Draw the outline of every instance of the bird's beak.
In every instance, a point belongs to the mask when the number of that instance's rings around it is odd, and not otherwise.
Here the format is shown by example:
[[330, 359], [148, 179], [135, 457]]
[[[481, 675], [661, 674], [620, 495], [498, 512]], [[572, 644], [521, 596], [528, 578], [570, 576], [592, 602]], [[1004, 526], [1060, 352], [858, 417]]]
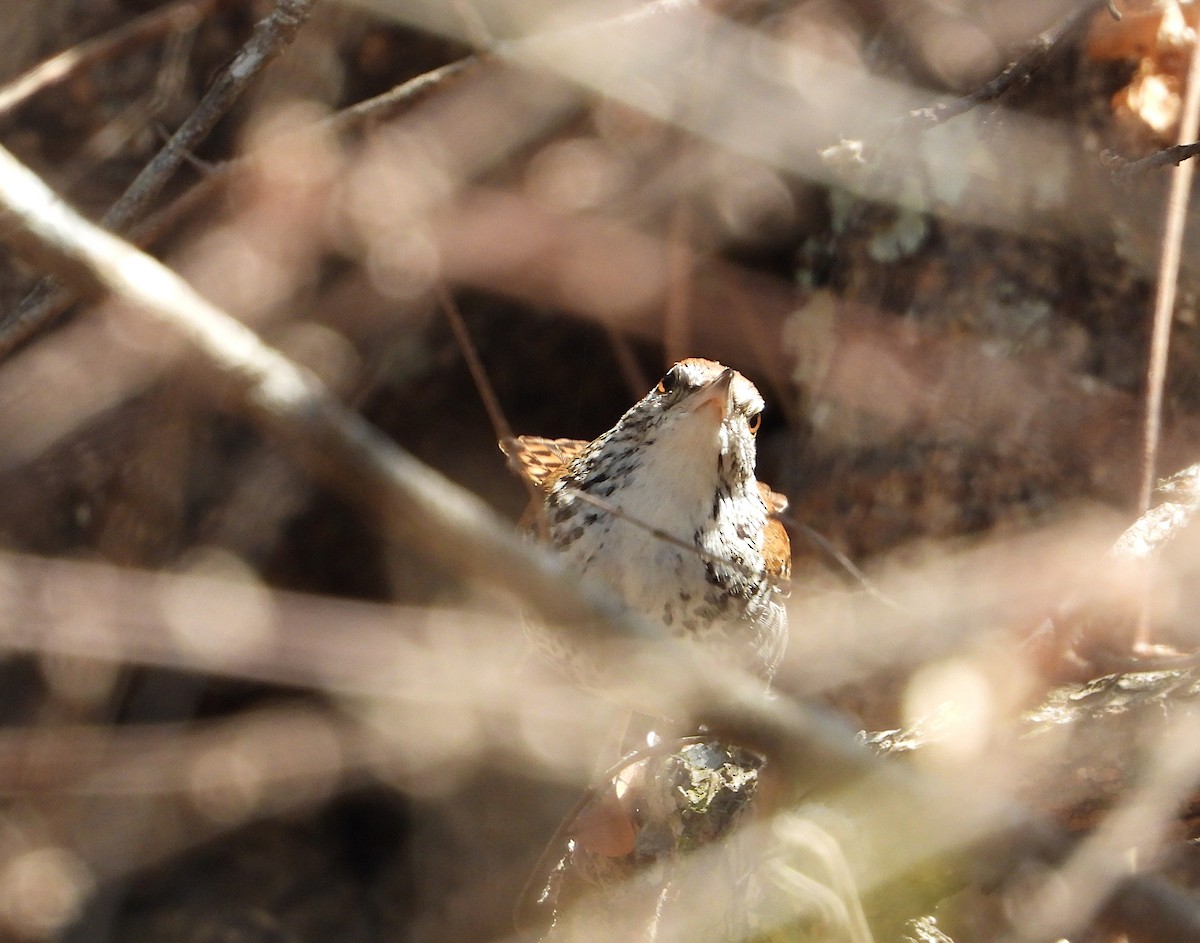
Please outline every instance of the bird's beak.
[[695, 409], [714, 408], [718, 415], [719, 421], [723, 421], [729, 412], [730, 402], [730, 393], [734, 372], [731, 368], [726, 368], [719, 376], [695, 391]]

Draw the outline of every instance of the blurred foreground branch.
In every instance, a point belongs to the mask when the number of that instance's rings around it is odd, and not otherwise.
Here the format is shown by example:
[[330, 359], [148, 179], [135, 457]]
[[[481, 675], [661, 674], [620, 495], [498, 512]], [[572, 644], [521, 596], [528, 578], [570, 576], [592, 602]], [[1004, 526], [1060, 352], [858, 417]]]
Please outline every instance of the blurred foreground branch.
[[[215, 385], [236, 407], [328, 485], [368, 510], [384, 531], [462, 575], [516, 592], [552, 621], [562, 623], [580, 639], [656, 639], [646, 625], [618, 611], [609, 600], [571, 580], [553, 557], [526, 543], [477, 498], [440, 478], [334, 399], [322, 384], [203, 298], [169, 269], [77, 215], [11, 155], [0, 149], [0, 237], [83, 290], [112, 292], [150, 319], [186, 339], [206, 363]], [[764, 751], [799, 788], [847, 788], [875, 807], [894, 809], [897, 830], [913, 831], [912, 856], [969, 850], [991, 868], [1011, 869], [1027, 859], [1058, 862], [1070, 851], [1065, 838], [1004, 799], [976, 786], [937, 783], [872, 757], [841, 722], [816, 709], [765, 697], [758, 684], [705, 660], [689, 646], [665, 643], [633, 648], [619, 669], [661, 713], [677, 716], [681, 704], [720, 735]], [[1200, 910], [1161, 882], [1147, 877], [1125, 877], [1115, 888], [1106, 908], [1113, 919], [1135, 940], [1180, 941], [1200, 938]]]

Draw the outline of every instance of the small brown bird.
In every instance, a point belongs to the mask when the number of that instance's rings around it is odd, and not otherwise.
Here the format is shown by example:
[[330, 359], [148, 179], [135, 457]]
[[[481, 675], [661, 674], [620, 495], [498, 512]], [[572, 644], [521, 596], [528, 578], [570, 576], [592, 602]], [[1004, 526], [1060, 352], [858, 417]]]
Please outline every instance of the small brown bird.
[[[613, 590], [630, 610], [662, 624], [670, 634], [694, 641], [770, 682], [787, 642], [787, 617], [782, 598], [790, 570], [790, 544], [784, 527], [772, 516], [786, 508], [786, 499], [755, 480], [756, 435], [764, 403], [755, 386], [739, 373], [711, 360], [689, 359], [675, 364], [654, 389], [625, 413], [613, 428], [591, 442], [524, 436], [499, 443], [514, 469], [536, 484], [539, 496], [525, 516], [526, 524], [541, 521], [540, 533], [577, 571]], [[586, 674], [573, 651], [547, 638], [536, 638], [539, 646], [577, 678]]]

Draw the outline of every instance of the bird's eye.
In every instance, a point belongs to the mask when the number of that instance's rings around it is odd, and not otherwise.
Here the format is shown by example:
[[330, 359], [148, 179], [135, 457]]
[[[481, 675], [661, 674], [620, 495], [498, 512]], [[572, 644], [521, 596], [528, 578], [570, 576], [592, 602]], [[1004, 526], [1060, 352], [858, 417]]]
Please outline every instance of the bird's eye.
[[756, 435], [761, 423], [761, 414], [752, 414], [748, 419], [749, 429], [752, 435]]
[[660, 394], [665, 395], [674, 392], [677, 387], [679, 382], [679, 378], [675, 369], [671, 369], [656, 386], [656, 391]]

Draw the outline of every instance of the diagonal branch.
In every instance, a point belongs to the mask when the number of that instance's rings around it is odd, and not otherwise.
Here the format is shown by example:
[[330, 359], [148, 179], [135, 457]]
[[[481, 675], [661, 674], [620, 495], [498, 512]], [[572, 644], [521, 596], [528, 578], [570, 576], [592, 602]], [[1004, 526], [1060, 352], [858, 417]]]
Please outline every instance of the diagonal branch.
[[1087, 21], [1099, 8], [1107, 6], [1117, 19], [1121, 17], [1112, 9], [1111, 0], [1087, 0], [1036, 36], [1029, 42], [1025, 51], [993, 78], [964, 96], [912, 111], [900, 120], [914, 130], [922, 130], [942, 124], [983, 104], [996, 100], [1013, 88], [1027, 81], [1046, 63], [1052, 52]]

